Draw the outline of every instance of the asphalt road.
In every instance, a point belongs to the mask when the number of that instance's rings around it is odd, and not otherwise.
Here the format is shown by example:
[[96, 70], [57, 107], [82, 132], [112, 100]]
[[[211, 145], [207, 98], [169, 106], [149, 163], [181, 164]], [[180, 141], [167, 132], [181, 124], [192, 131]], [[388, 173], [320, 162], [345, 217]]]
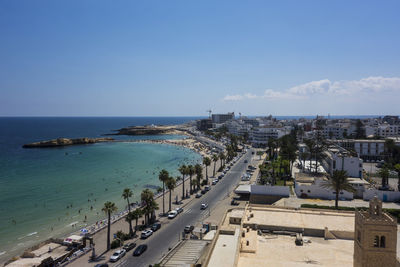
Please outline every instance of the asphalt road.
[[[171, 248], [177, 244], [183, 230], [186, 225], [195, 225], [200, 222], [205, 222], [211, 210], [233, 190], [240, 180], [242, 174], [246, 169], [248, 165], [243, 162], [246, 160], [251, 161], [251, 148], [236, 163], [225, 176], [204, 195], [201, 198], [192, 200], [188, 205], [184, 207], [184, 211], [173, 219], [169, 220], [156, 232], [146, 240], [140, 240], [137, 244], [148, 244], [148, 250], [138, 257], [132, 257], [133, 250], [128, 252], [126, 256], [117, 263], [116, 266], [124, 266], [146, 267], [157, 262], [162, 256], [168, 252], [168, 248]], [[201, 203], [206, 203], [209, 205], [207, 210], [200, 210]]]

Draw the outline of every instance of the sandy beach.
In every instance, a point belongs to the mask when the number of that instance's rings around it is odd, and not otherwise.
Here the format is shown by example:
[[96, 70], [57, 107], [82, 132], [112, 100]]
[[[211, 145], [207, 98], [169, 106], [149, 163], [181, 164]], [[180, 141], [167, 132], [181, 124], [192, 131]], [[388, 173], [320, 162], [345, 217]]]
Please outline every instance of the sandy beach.
[[[185, 135], [189, 137], [182, 139], [156, 140], [143, 140], [121, 141], [124, 142], [152, 143], [172, 145], [184, 147], [192, 150], [204, 156], [211, 156], [211, 149], [188, 135]], [[101, 253], [105, 251], [105, 245], [107, 224], [107, 220], [103, 219], [98, 221], [94, 224], [85, 226], [84, 229], [93, 235], [94, 241], [96, 245], [96, 253]], [[124, 232], [129, 232], [128, 225], [123, 218], [127, 215], [127, 210], [121, 210], [112, 215], [112, 224], [111, 229], [113, 234], [121, 229]], [[180, 200], [182, 193], [182, 181], [178, 181], [177, 185], [172, 194], [172, 200], [175, 201], [177, 195]], [[88, 262], [88, 254], [78, 259], [71, 265], [82, 266]], [[160, 208], [157, 213], [162, 212], [162, 192], [154, 196]], [[185, 177], [185, 188], [189, 189], [189, 177]], [[82, 229], [77, 227], [75, 231], [70, 234], [75, 234], [80, 235]], [[165, 201], [167, 206], [170, 192], [166, 191]], [[209, 177], [211, 176], [214, 163], [208, 168]], [[183, 201], [183, 206], [184, 204], [194, 198], [193, 197]], [[218, 169], [221, 161], [217, 161], [216, 168]], [[203, 174], [205, 178], [205, 168], [203, 168]], [[182, 131], [178, 133], [182, 136]], [[70, 235], [66, 235], [65, 238]]]

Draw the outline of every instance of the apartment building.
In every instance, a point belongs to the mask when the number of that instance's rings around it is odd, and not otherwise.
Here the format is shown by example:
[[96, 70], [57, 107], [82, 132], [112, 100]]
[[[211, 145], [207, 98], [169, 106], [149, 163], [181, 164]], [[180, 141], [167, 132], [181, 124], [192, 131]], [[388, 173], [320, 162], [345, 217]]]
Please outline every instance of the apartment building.
[[216, 123], [216, 124], [220, 123], [224, 123], [235, 118], [235, 116], [234, 112], [229, 112], [231, 113], [223, 114], [212, 114], [212, 123]]
[[289, 134], [290, 131], [287, 130], [287, 128], [264, 127], [258, 127], [260, 128], [253, 128], [251, 132], [250, 133], [250, 139], [253, 146], [258, 147], [263, 147], [267, 145], [269, 139], [277, 139], [287, 134]]
[[332, 177], [334, 170], [342, 170], [346, 171], [349, 177], [353, 177], [362, 178], [363, 174], [363, 160], [360, 158], [351, 154], [350, 152], [343, 148], [338, 146], [334, 146], [329, 148], [323, 152], [324, 156], [323, 157], [322, 164], [327, 173], [329, 173]]

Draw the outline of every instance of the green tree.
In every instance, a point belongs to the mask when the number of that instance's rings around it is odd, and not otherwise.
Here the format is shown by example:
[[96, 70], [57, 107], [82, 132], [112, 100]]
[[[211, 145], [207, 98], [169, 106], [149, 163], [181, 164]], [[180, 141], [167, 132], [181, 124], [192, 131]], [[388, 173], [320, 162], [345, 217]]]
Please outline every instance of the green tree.
[[216, 168], [216, 162], [217, 162], [219, 158], [217, 154], [213, 154], [212, 156], [212, 160], [214, 163], [213, 175], [215, 178]]
[[203, 159], [203, 163], [206, 167], [206, 178], [208, 182], [208, 165], [209, 167], [211, 163], [211, 159], [208, 157], [204, 157]]
[[105, 202], [103, 207], [102, 210], [108, 217], [107, 232], [107, 251], [111, 250], [110, 249], [110, 243], [111, 219], [111, 213], [117, 211], [117, 208], [113, 202], [108, 201], [106, 202]]
[[378, 171], [378, 174], [381, 178], [382, 179], [381, 182], [383, 188], [386, 188], [388, 186], [389, 170], [386, 166], [382, 168]]
[[323, 185], [323, 187], [334, 190], [335, 192], [335, 208], [338, 209], [338, 203], [340, 191], [345, 190], [349, 192], [355, 192], [355, 191], [349, 182], [347, 172], [342, 170], [335, 170], [332, 176], [327, 183]]
[[[128, 211], [130, 212], [131, 210], [129, 198], [131, 198], [133, 195], [132, 190], [128, 188], [125, 188], [123, 191], [122, 196], [126, 201], [127, 199], [128, 207]], [[129, 226], [129, 234], [132, 236], [133, 233], [132, 224], [131, 220], [128, 220]]]
[[196, 178], [197, 182], [196, 181], [197, 187], [198, 191], [200, 188], [201, 178], [202, 180], [203, 176], [202, 172], [203, 170], [200, 164], [197, 164], [193, 167], [195, 167]]
[[187, 168], [188, 173], [190, 180], [190, 194], [194, 193], [193, 192], [193, 186], [192, 177], [195, 173], [195, 169], [193, 165], [189, 165]]
[[359, 118], [356, 122], [356, 127], [355, 136], [357, 139], [361, 139], [366, 137], [365, 133], [365, 129], [363, 128], [364, 126], [361, 120]]
[[220, 152], [219, 154], [219, 158], [221, 161], [221, 167], [224, 166], [224, 161], [226, 157], [224, 152]]
[[169, 176], [169, 172], [164, 169], [162, 169], [159, 174], [159, 179], [162, 183], [163, 187], [163, 214], [165, 214], [165, 182], [168, 180]]
[[181, 167], [180, 165], [179, 172], [181, 173], [182, 177], [182, 200], [185, 199], [185, 179], [184, 179], [186, 174], [188, 173], [187, 167], [186, 165], [182, 165]]
[[151, 219], [150, 217], [153, 217], [153, 213], [155, 209], [158, 209], [157, 204], [154, 200], [154, 194], [151, 190], [147, 189], [144, 189], [141, 194], [141, 199], [143, 206], [143, 213], [145, 216], [145, 224], [147, 225]]
[[399, 163], [395, 165], [394, 168], [397, 173], [398, 177], [398, 189], [400, 192], [400, 163]]
[[167, 181], [166, 182], [166, 186], [169, 191], [169, 211], [171, 211], [172, 194], [172, 192], [176, 186], [176, 181], [173, 177], [169, 177]]
[[126, 220], [131, 222], [131, 221], [135, 220], [136, 224], [135, 225], [135, 229], [134, 233], [136, 234], [138, 223], [139, 218], [143, 215], [143, 211], [139, 208], [136, 209], [128, 213], [126, 217]]

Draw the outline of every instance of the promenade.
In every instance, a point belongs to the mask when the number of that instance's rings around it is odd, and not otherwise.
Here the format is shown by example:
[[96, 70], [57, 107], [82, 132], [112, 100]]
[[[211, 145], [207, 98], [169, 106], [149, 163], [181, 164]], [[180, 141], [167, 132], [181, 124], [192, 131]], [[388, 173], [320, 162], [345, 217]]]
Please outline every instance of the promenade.
[[[74, 266], [78, 267], [83, 266], [92, 266], [96, 264], [108, 261], [114, 250], [106, 251], [107, 227], [105, 227], [92, 236], [93, 238], [95, 246], [95, 252], [99, 259], [95, 262], [92, 262], [90, 258], [92, 254], [91, 252], [84, 255], [72, 262], [67, 265], [70, 266]], [[177, 207], [184, 207], [190, 203], [195, 197], [195, 194], [191, 195], [189, 199], [184, 199], [179, 205], [175, 204], [176, 196], [181, 201], [182, 193], [182, 182], [172, 191], [172, 204], [171, 208], [174, 209]], [[111, 241], [113, 238], [112, 234], [122, 230], [125, 234], [129, 232], [129, 224], [126, 222], [124, 217], [123, 217], [111, 224]], [[163, 202], [162, 193], [155, 199], [160, 209], [156, 211], [156, 215], [162, 213], [162, 200]], [[168, 212], [169, 202], [169, 191], [165, 191], [165, 211]], [[210, 178], [213, 174], [214, 162], [208, 167], [208, 171], [210, 182], [211, 184], [211, 179]], [[185, 176], [185, 191], [190, 189], [190, 183], [189, 176]], [[168, 223], [168, 219], [164, 217], [157, 216], [157, 219], [163, 224]], [[216, 163], [216, 172], [220, 167], [220, 162], [219, 159]], [[130, 242], [136, 242], [138, 238], [133, 238], [135, 239], [125, 241], [125, 243]], [[203, 166], [203, 177], [206, 178], [206, 170]], [[138, 224], [141, 224], [145, 217], [141, 217], [138, 222]], [[192, 180], [196, 179], [196, 175], [193, 175]], [[110, 265], [114, 266], [118, 264], [118, 262]], [[136, 224], [133, 220], [133, 226]]]

